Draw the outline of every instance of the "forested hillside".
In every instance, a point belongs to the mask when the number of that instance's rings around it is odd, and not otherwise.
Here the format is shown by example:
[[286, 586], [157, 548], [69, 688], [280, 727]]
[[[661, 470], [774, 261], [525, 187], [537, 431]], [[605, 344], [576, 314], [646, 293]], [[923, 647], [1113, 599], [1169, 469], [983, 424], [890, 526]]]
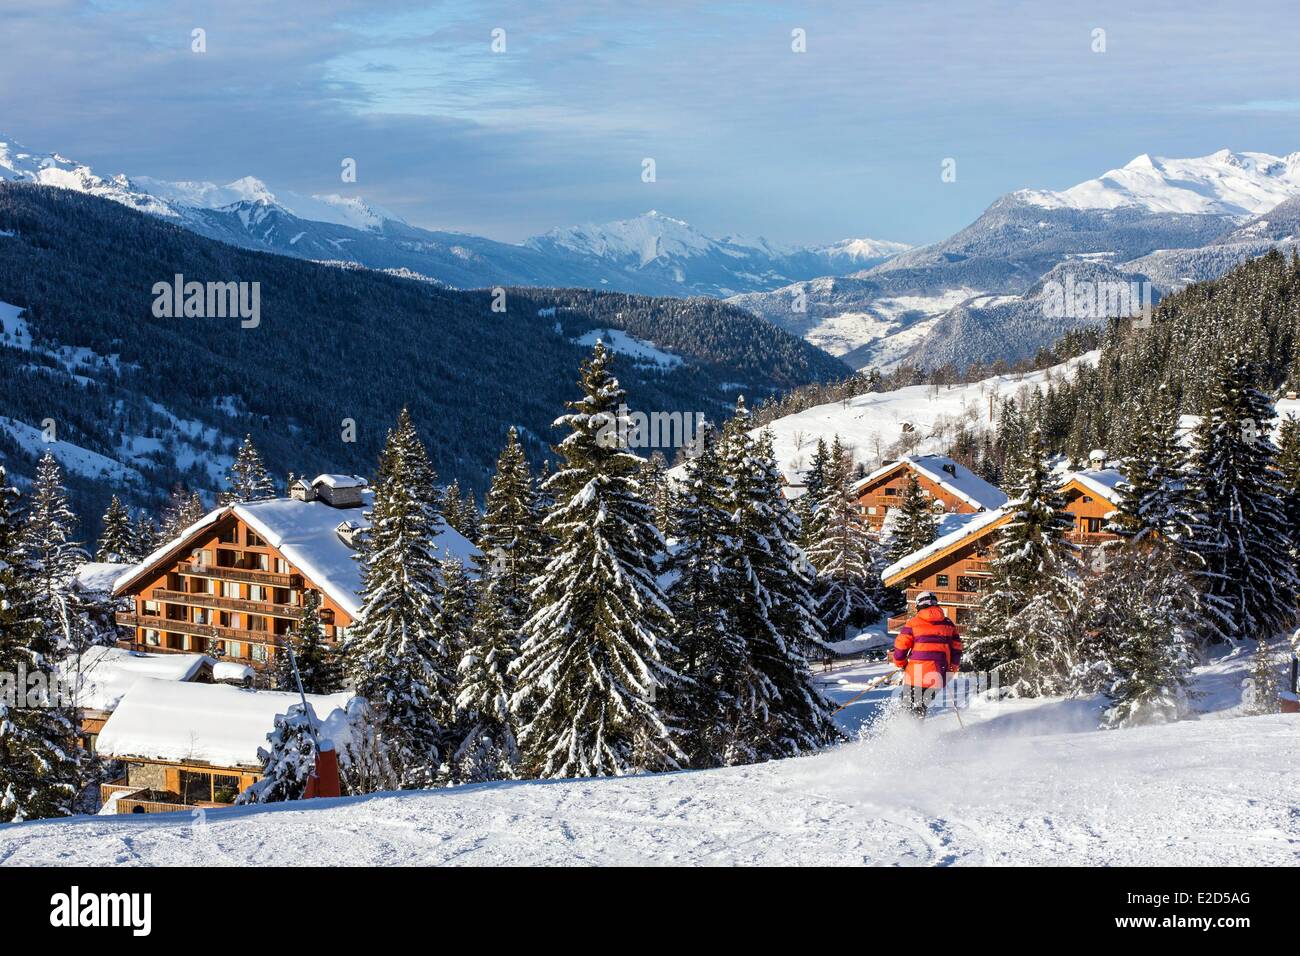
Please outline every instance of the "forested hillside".
[[[665, 365], [619, 355], [614, 363], [642, 410], [724, 413], [740, 389], [755, 395], [843, 375], [842, 364], [741, 310], [709, 299], [675, 300], [587, 292], [508, 289], [504, 311], [494, 311], [491, 290], [464, 292], [367, 270], [345, 269], [235, 248], [95, 197], [44, 187], [0, 183], [0, 301], [23, 309], [24, 334], [11, 319], [0, 348], [0, 454], [20, 478], [34, 472], [33, 435], [52, 420], [58, 439], [86, 451], [84, 467], [69, 469], [74, 498], [82, 514], [102, 514], [111, 484], [133, 503], [156, 502], [173, 483], [214, 490], [239, 438], [251, 432], [273, 472], [371, 471], [385, 433], [404, 404], [426, 435], [439, 473], [481, 491], [509, 424], [520, 425], [523, 445], [534, 462], [549, 455], [550, 425], [589, 346], [572, 341], [592, 329], [622, 329], [684, 360]], [[260, 282], [260, 325], [242, 329], [238, 318], [156, 318], [153, 285], [177, 275], [199, 282]], [[345, 441], [346, 420], [355, 422], [355, 441]]]

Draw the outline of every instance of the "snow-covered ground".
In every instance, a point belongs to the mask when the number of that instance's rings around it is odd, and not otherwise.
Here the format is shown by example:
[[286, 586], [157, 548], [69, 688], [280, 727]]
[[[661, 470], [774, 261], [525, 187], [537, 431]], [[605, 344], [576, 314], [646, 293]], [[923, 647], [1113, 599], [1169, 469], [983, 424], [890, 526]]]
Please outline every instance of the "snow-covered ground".
[[[0, 864], [111, 866], [141, 864], [231, 865], [566, 864], [1051, 864], [1294, 865], [1300, 861], [1300, 814], [1295, 785], [1300, 776], [1300, 717], [1288, 716], [1193, 719], [1165, 726], [1118, 731], [1096, 731], [1098, 706], [1092, 701], [1047, 700], [992, 705], [978, 701], [963, 713], [964, 729], [952, 713], [937, 713], [920, 726], [900, 717], [878, 723], [859, 740], [815, 756], [740, 768], [615, 779], [512, 783], [202, 813], [95, 818], [0, 827]], [[1206, 667], [1199, 678], [1204, 703], [1221, 709], [1239, 697], [1247, 656], [1241, 654]], [[888, 665], [855, 663], [819, 677], [844, 701]], [[840, 714], [848, 728], [861, 726], [877, 712], [886, 692], [876, 691]]]

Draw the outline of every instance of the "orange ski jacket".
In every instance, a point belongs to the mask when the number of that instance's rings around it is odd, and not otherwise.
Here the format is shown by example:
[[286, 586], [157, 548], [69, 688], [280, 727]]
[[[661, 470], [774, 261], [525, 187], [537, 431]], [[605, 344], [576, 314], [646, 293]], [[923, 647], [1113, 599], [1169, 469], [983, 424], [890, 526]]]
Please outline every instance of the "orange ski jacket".
[[903, 670], [903, 682], [914, 687], [936, 688], [944, 685], [948, 674], [959, 670], [963, 646], [957, 629], [938, 605], [921, 609], [900, 631], [895, 642], [893, 659], [895, 665]]

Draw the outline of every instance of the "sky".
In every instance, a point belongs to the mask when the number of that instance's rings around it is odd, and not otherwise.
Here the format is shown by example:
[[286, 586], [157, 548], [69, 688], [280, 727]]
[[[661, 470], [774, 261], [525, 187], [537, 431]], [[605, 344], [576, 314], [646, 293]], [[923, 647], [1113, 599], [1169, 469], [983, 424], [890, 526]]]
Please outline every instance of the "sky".
[[[261, 0], [134, 2], [127, 0], [0, 0], [0, 136], [88, 163], [97, 173], [227, 182], [251, 174], [286, 192], [360, 195], [417, 225], [517, 241], [557, 226], [630, 217], [652, 209], [686, 220], [710, 235], [762, 236], [782, 244], [816, 244], [864, 236], [919, 244], [940, 239], [969, 223], [998, 196], [1018, 188], [1066, 188], [1141, 155], [1196, 157], [1224, 148], [1283, 154], [1300, 151], [1300, 95], [1293, 84], [1300, 31], [1291, 2], [1214, 3], [951, 0], [684, 3], [673, 1], [436, 3]], [[356, 161], [356, 183], [340, 178], [344, 159]], [[204, 30], [206, 51], [193, 50], [195, 29]], [[643, 181], [644, 160], [654, 160], [654, 182]]]

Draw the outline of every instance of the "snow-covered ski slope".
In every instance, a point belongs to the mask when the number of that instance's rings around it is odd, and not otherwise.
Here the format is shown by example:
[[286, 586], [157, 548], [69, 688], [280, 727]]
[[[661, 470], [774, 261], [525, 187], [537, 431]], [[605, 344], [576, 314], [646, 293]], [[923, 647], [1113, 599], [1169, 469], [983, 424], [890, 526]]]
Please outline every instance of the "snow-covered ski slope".
[[861, 395], [847, 401], [822, 404], [771, 422], [776, 459], [790, 483], [801, 484], [803, 471], [809, 467], [819, 438], [829, 443], [837, 434], [858, 462], [870, 471], [905, 454], [943, 454], [961, 424], [977, 431], [990, 426], [990, 399], [995, 407], [1003, 398], [1036, 392], [1049, 382], [1069, 380], [1081, 363], [1095, 365], [1101, 352], [1094, 351], [1045, 370], [996, 376], [978, 382], [937, 387], [922, 385]]
[[[812, 757], [738, 768], [618, 779], [510, 783], [256, 808], [208, 811], [198, 820], [184, 814], [94, 818], [0, 827], [0, 863], [11, 865], [406, 865], [635, 864], [858, 865], [1041, 864], [1294, 865], [1300, 861], [1300, 717], [1236, 717], [1240, 682], [1249, 667], [1244, 653], [1203, 670], [1199, 705], [1215, 711], [1173, 725], [1117, 731], [1096, 731], [1098, 706], [1092, 701], [1053, 700], [976, 706], [964, 714], [965, 731], [951, 714], [937, 713], [921, 727], [896, 717], [875, 734]], [[886, 664], [857, 665], [820, 679], [845, 701]], [[842, 714], [852, 727], [880, 701], [874, 693]]]

